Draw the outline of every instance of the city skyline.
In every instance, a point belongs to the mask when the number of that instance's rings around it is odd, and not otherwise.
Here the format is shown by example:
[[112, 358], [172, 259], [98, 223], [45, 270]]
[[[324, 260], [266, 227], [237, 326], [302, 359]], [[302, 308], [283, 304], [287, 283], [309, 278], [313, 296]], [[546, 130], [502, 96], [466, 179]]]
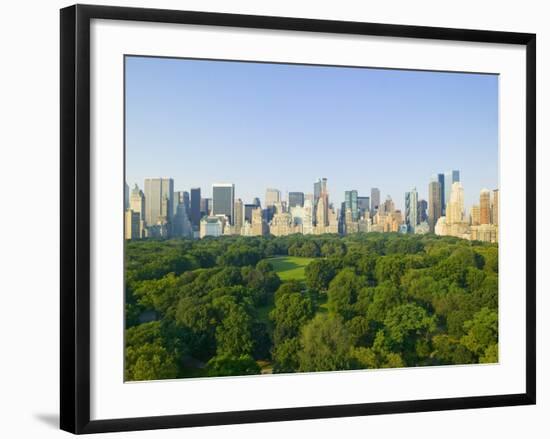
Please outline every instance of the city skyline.
[[313, 182], [328, 175], [331, 200], [336, 206], [344, 201], [345, 191], [357, 190], [359, 196], [370, 196], [371, 187], [380, 188], [382, 203], [390, 194], [398, 209], [405, 210], [405, 193], [416, 187], [419, 199], [428, 200], [428, 185], [431, 175], [459, 169], [464, 183], [466, 209], [477, 203], [478, 190], [498, 188], [498, 77], [489, 75], [304, 66], [290, 65], [127, 57], [126, 175], [128, 184], [143, 187], [144, 179], [153, 175], [170, 175], [175, 181], [174, 189], [190, 191], [191, 187], [201, 187], [202, 197], [211, 197], [212, 182], [230, 182], [236, 185], [235, 196], [249, 204], [257, 196], [265, 203], [265, 188], [278, 188], [285, 200], [288, 192], [313, 193]]

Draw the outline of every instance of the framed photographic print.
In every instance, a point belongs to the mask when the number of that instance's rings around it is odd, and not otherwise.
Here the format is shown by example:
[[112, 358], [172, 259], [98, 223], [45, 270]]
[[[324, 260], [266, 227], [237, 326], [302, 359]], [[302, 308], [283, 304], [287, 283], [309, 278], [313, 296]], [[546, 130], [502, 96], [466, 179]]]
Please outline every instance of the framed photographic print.
[[61, 428], [74, 433], [85, 433], [535, 404], [535, 39], [534, 34], [180, 11], [78, 5], [61, 11]]

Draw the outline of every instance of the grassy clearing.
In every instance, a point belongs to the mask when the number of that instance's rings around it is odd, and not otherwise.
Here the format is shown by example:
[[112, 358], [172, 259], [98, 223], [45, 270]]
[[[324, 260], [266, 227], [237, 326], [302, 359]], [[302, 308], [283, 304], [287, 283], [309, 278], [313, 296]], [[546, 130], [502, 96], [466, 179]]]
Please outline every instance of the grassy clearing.
[[280, 256], [278, 257], [269, 258], [268, 260], [272, 265], [275, 271], [282, 281], [294, 280], [299, 281], [305, 281], [305, 268], [314, 258], [287, 256]]

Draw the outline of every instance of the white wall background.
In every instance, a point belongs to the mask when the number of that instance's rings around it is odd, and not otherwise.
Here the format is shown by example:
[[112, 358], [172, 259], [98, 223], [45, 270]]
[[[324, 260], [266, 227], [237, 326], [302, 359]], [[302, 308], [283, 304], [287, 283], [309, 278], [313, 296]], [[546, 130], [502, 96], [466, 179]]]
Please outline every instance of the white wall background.
[[[57, 0], [32, 1], [3, 3], [0, 30], [0, 112], [0, 195], [2, 199], [0, 214], [0, 293], [2, 308], [0, 316], [0, 436], [9, 438], [28, 437], [53, 438], [67, 435], [58, 430], [58, 384], [59, 186], [59, 85], [59, 9], [71, 3]], [[247, 438], [313, 437], [322, 438], [347, 437], [401, 437], [414, 438], [517, 437], [546, 438], [550, 433], [550, 382], [544, 372], [549, 363], [549, 347], [550, 325], [545, 318], [545, 292], [550, 281], [548, 271], [550, 256], [543, 249], [550, 247], [550, 234], [543, 222], [550, 212], [545, 200], [545, 189], [550, 191], [550, 177], [543, 177], [543, 171], [550, 166], [550, 157], [543, 147], [548, 141], [549, 129], [543, 122], [550, 120], [550, 89], [545, 79], [550, 77], [550, 14], [543, 1], [465, 0], [453, 3], [437, 0], [358, 2], [343, 0], [337, 2], [274, 0], [261, 2], [250, 0], [220, 0], [94, 1], [90, 3], [302, 17], [527, 32], [537, 33], [538, 81], [538, 257], [538, 402], [536, 406], [292, 422], [102, 435], [108, 437], [169, 438], [173, 437], [204, 438], [234, 437]]]

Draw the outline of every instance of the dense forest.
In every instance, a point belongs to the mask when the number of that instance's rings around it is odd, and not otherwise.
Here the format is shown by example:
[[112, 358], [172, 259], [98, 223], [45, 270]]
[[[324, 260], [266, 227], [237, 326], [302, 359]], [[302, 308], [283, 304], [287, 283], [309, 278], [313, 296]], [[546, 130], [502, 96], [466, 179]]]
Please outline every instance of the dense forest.
[[[348, 235], [292, 235], [281, 237], [223, 237], [198, 240], [128, 241], [126, 245], [126, 283], [125, 379], [130, 381], [174, 378], [300, 372], [498, 362], [498, 245], [446, 237], [369, 233]], [[277, 256], [309, 258], [302, 277], [282, 281], [272, 263]]]

